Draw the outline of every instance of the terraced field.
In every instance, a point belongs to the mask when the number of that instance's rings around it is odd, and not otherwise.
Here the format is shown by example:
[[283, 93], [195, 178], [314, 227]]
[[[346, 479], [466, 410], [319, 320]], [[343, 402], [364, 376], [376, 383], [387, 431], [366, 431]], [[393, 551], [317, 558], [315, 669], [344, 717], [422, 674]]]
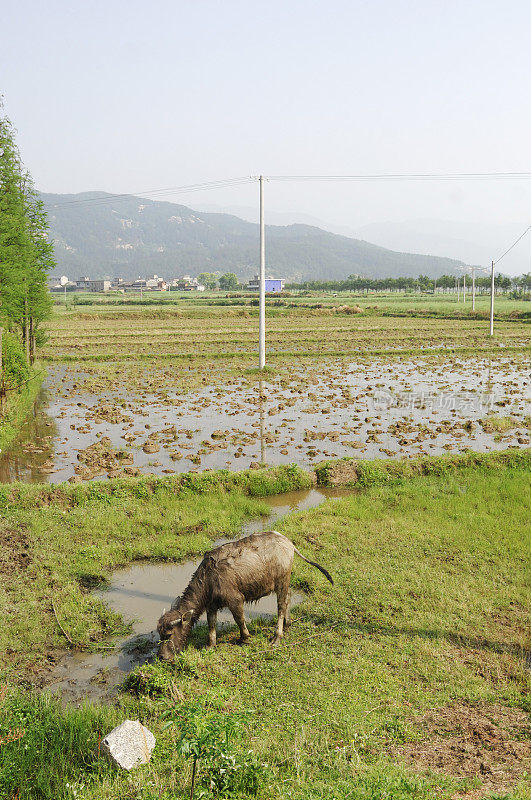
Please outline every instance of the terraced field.
[[[256, 359], [258, 335], [257, 309], [221, 308], [213, 306], [195, 309], [171, 310], [68, 312], [54, 316], [48, 327], [48, 341], [42, 352], [44, 359], [55, 361], [90, 361], [180, 358], [194, 359], [199, 357], [245, 359], [246, 367]], [[482, 319], [399, 317], [344, 313], [323, 309], [296, 308], [292, 309], [270, 309], [267, 321], [267, 345], [270, 361], [303, 356], [318, 358], [334, 355], [366, 356], [386, 352], [416, 353], [428, 350], [453, 350], [485, 353], [500, 348], [521, 348], [527, 345], [529, 328], [524, 321], [507, 319], [497, 322], [494, 340], [488, 336], [488, 321]]]

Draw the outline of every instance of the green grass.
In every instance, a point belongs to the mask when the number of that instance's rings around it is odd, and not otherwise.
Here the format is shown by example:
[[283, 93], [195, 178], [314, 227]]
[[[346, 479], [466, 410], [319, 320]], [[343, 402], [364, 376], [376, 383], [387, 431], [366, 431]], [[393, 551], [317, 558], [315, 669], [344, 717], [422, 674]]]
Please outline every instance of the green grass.
[[431, 456], [421, 455], [404, 459], [364, 459], [358, 460], [353, 457], [324, 461], [314, 466], [318, 485], [362, 488], [385, 484], [400, 484], [419, 476], [445, 476], [472, 467], [483, 467], [491, 469], [503, 468], [507, 466], [531, 471], [531, 448], [513, 448], [509, 450], [486, 453], [472, 452], [446, 454], [439, 456]]
[[495, 431], [499, 433], [503, 433], [516, 427], [527, 428], [531, 428], [531, 417], [527, 416], [524, 420], [520, 420], [511, 415], [505, 416], [497, 416], [493, 414], [490, 414], [479, 422], [484, 430], [484, 431], [489, 432]]
[[[158, 664], [139, 668], [116, 707], [61, 711], [47, 699], [12, 688], [0, 706], [0, 736], [20, 727], [28, 731], [21, 739], [0, 746], [0, 784], [7, 798], [17, 795], [22, 800], [74, 797], [65, 783], [74, 784], [80, 800], [183, 798], [189, 793], [190, 767], [175, 751], [179, 715], [199, 702], [205, 713], [249, 713], [250, 718], [231, 746], [236, 761], [250, 748], [267, 768], [258, 797], [303, 800], [430, 800], [449, 797], [480, 782], [451, 775], [413, 774], [391, 750], [423, 736], [419, 719], [425, 711], [458, 702], [528, 708], [531, 685], [525, 663], [529, 629], [531, 541], [528, 520], [530, 468], [500, 459], [372, 486], [308, 512], [292, 514], [277, 525], [303, 552], [326, 566], [336, 579], [333, 587], [313, 568], [297, 559], [292, 584], [306, 595], [293, 614], [294, 623], [280, 649], [270, 650], [271, 623], [252, 622], [250, 647], [237, 647], [234, 627], [222, 633], [217, 650], [205, 650], [206, 628], [197, 627], [188, 648], [175, 665]], [[31, 620], [46, 599], [39, 595], [43, 575], [52, 576], [61, 592], [83, 575], [99, 575], [109, 564], [141, 557], [178, 558], [207, 547], [210, 535], [236, 530], [245, 516], [258, 513], [261, 505], [237, 490], [196, 495], [189, 490], [183, 497], [166, 492], [143, 499], [113, 496], [69, 507], [51, 504], [37, 510], [9, 507], [1, 523], [26, 532], [36, 546], [33, 576], [10, 610], [25, 608], [9, 638], [11, 648], [19, 639], [21, 659], [39, 634]], [[127, 776], [92, 758], [99, 734], [126, 717], [139, 718], [155, 732], [158, 741], [152, 762]], [[69, 603], [91, 616], [91, 600], [78, 589], [61, 607], [65, 623], [82, 640], [87, 629], [69, 616]], [[521, 786], [481, 795], [524, 800], [530, 785], [521, 774]], [[61, 643], [51, 619], [40, 642]], [[162, 717], [170, 707], [178, 723], [164, 731]], [[202, 532], [190, 530], [200, 521], [206, 526]]]
[[[76, 646], [95, 647], [105, 639], [124, 630], [120, 619], [86, 590], [104, 583], [114, 568], [142, 559], [177, 561], [206, 550], [213, 539], [237, 533], [245, 520], [268, 512], [268, 507], [258, 498], [312, 486], [311, 474], [291, 465], [238, 472], [219, 471], [160, 477], [155, 476], [52, 486], [33, 484], [0, 484], [0, 540], [5, 552], [0, 558], [0, 609], [8, 616], [0, 631], [0, 669], [11, 675], [21, 668], [45, 663], [51, 649], [68, 645], [53, 614], [52, 597], [59, 620]], [[529, 475], [531, 450], [514, 450], [482, 454], [471, 453], [398, 460], [386, 459], [361, 462], [348, 458], [319, 464], [316, 470], [318, 484], [352, 486], [360, 490], [375, 485], [407, 485], [412, 478], [423, 475], [453, 479], [456, 475], [476, 467], [492, 471], [516, 468]], [[21, 626], [15, 609], [24, 607], [27, 621]]]
[[102, 504], [104, 508], [119, 508], [122, 501], [128, 500], [139, 505], [151, 501], [156, 504], [160, 497], [172, 496], [190, 492], [193, 496], [208, 494], [212, 496], [217, 493], [223, 495], [232, 491], [253, 497], [263, 497], [311, 487], [313, 481], [312, 475], [294, 464], [280, 466], [246, 470], [235, 472], [224, 469], [209, 471], [184, 473], [167, 476], [147, 475], [136, 478], [124, 478], [78, 484], [65, 483], [55, 485], [18, 483], [0, 484], [0, 509], [17, 512], [23, 510], [47, 507], [60, 508], [64, 511], [79, 506], [86, 508]]
[[5, 451], [11, 445], [18, 435], [21, 426], [28, 414], [40, 390], [45, 373], [42, 365], [36, 364], [30, 374], [30, 380], [18, 391], [8, 392], [5, 415], [0, 421], [0, 452]]

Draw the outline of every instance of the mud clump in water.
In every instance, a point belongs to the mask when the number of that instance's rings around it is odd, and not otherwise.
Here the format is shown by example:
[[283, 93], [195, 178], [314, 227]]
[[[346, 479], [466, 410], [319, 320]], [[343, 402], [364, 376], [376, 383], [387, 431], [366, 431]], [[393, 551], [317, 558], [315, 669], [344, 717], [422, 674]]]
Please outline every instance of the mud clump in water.
[[432, 771], [462, 778], [479, 778], [482, 783], [481, 789], [454, 795], [455, 797], [478, 798], [485, 796], [486, 791], [506, 791], [531, 769], [531, 742], [528, 737], [531, 732], [528, 715], [520, 710], [495, 704], [469, 705], [465, 703], [457, 703], [447, 707], [431, 711], [424, 715], [420, 722], [422, 731], [426, 733], [426, 739], [392, 748], [392, 755], [401, 757], [419, 772]]
[[130, 422], [132, 418], [124, 412], [121, 407], [108, 403], [103, 403], [94, 406], [87, 412], [86, 416], [87, 420], [92, 419], [96, 424], [100, 424], [103, 422], [107, 422], [113, 424], [118, 424]]
[[[442, 454], [448, 451], [484, 451], [529, 445], [529, 385], [527, 360], [451, 358], [443, 362], [421, 358], [390, 362], [383, 359], [369, 363], [328, 360], [313, 367], [292, 365], [265, 385], [245, 376], [213, 383], [214, 368], [189, 370], [202, 378], [190, 392], [167, 386], [168, 376], [175, 374], [164, 366], [138, 372], [139, 382], [124, 399], [116, 393], [122, 388], [122, 367], [114, 373], [111, 386], [77, 369], [52, 372], [33, 421], [9, 451], [0, 455], [0, 472], [3, 481], [19, 480], [58, 483], [71, 478], [77, 481], [111, 473], [111, 477], [129, 474], [232, 468], [245, 469], [253, 463], [286, 464], [294, 462], [309, 470], [321, 459], [400, 457], [421, 454]], [[105, 435], [131, 455], [128, 459], [89, 464], [75, 457]]]
[[[108, 437], [102, 437], [101, 439], [78, 453], [77, 457], [80, 464], [75, 466], [74, 470], [77, 477], [83, 480], [89, 480], [95, 477], [108, 474], [116, 477], [119, 472], [119, 467], [124, 467], [133, 463], [133, 456], [115, 448]], [[131, 475], [131, 469], [127, 471]]]

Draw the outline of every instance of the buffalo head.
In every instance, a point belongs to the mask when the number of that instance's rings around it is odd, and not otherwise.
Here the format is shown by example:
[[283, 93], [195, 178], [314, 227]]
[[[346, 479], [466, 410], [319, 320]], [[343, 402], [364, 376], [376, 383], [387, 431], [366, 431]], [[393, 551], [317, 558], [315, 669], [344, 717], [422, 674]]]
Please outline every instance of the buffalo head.
[[189, 637], [192, 626], [192, 621], [193, 611], [190, 609], [180, 609], [174, 604], [169, 612], [164, 612], [160, 618], [157, 625], [157, 630], [161, 641], [160, 642], [158, 653], [159, 658], [163, 660], [173, 660], [176, 654], [180, 653], [184, 647]]

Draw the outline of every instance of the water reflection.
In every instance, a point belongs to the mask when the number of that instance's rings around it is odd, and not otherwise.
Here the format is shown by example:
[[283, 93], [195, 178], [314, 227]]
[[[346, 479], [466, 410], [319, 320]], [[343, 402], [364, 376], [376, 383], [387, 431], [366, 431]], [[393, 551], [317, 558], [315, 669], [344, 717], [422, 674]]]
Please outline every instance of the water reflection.
[[259, 380], [259, 410], [260, 432], [260, 442], [261, 464], [266, 464], [266, 452], [265, 429], [265, 420], [266, 412], [265, 403], [266, 397], [264, 393], [264, 383], [262, 379]]
[[58, 434], [57, 424], [53, 417], [46, 413], [45, 408], [50, 400], [47, 390], [42, 390], [37, 397], [18, 436], [6, 452], [0, 455], [0, 482], [22, 481], [27, 482], [42, 482], [47, 480], [48, 471], [52, 468], [55, 455], [55, 444]]

